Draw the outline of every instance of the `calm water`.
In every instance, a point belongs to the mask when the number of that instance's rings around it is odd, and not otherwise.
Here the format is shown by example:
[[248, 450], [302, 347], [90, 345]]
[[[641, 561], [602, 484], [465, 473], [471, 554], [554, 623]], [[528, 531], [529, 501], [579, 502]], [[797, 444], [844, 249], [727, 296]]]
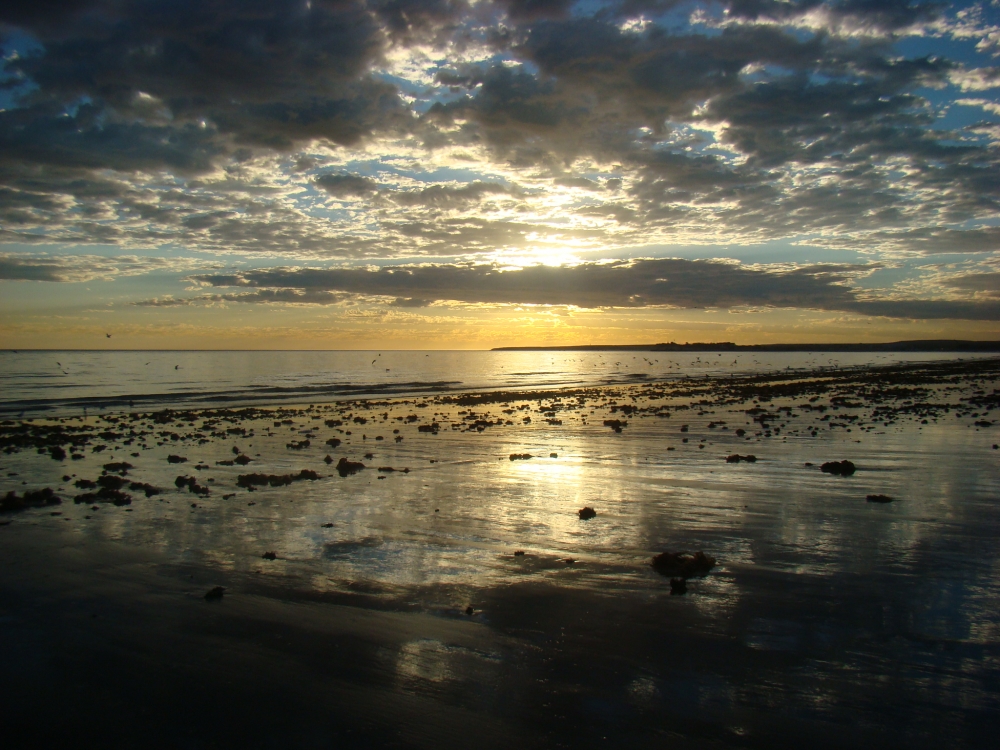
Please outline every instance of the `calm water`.
[[76, 415], [84, 410], [117, 409], [131, 405], [138, 409], [305, 402], [371, 396], [403, 396], [438, 392], [621, 384], [708, 374], [745, 373], [820, 367], [847, 367], [878, 363], [931, 361], [949, 358], [939, 353], [893, 354], [838, 353], [703, 353], [697, 354], [631, 353], [438, 351], [344, 351], [236, 352], [30, 351], [14, 352], [0, 350], [0, 415]]

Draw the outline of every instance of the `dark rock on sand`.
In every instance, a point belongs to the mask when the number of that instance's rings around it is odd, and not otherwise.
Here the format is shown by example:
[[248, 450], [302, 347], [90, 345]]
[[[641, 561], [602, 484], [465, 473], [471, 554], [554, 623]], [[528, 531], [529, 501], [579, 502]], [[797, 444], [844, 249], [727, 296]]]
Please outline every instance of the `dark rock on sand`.
[[334, 448], [338, 447], [342, 441], [337, 438], [329, 438], [325, 444], [330, 446]]
[[134, 468], [133, 465], [127, 462], [111, 462], [103, 465], [103, 469], [108, 472], [118, 473], [124, 476], [130, 469]]
[[0, 498], [0, 512], [14, 512], [26, 509], [30, 507], [41, 507], [61, 504], [62, 500], [54, 492], [51, 488], [45, 488], [38, 490], [29, 490], [19, 497], [15, 491], [9, 491], [4, 497]]
[[129, 489], [133, 491], [143, 491], [147, 498], [157, 494], [161, 494], [162, 490], [154, 486], [147, 483], [131, 482], [129, 485]]
[[66, 451], [62, 447], [58, 446], [52, 446], [49, 450], [50, 456], [55, 460], [61, 461], [65, 460], [67, 456]]
[[510, 461], [523, 460], [528, 460], [533, 458], [532, 454], [526, 453], [513, 453], [515, 454], [510, 454], [509, 459]]
[[268, 560], [273, 560], [277, 559], [277, 554], [273, 551], [266, 551], [262, 556], [263, 559]]
[[882, 494], [870, 494], [866, 496], [867, 502], [872, 503], [876, 503], [885, 504], [893, 502], [895, 498]]
[[209, 488], [198, 484], [196, 477], [190, 476], [178, 476], [175, 480], [175, 486], [179, 488], [187, 488], [189, 492], [202, 496], [206, 496], [210, 494]]
[[617, 433], [621, 433], [623, 428], [627, 426], [628, 422], [617, 419], [609, 419], [603, 421], [603, 425], [611, 428]]
[[132, 497], [128, 494], [119, 490], [103, 487], [96, 492], [80, 494], [74, 497], [74, 503], [79, 504], [87, 504], [101, 502], [109, 502], [119, 507], [132, 504]]
[[237, 480], [237, 485], [246, 488], [252, 488], [256, 486], [279, 486], [290, 485], [292, 482], [306, 480], [314, 481], [320, 478], [315, 471], [303, 469], [297, 474], [275, 475], [271, 475], [260, 473], [240, 475]]
[[345, 457], [342, 457], [338, 462], [336, 466], [338, 473], [341, 477], [346, 477], [354, 474], [366, 468], [366, 467], [363, 463], [351, 461]]
[[221, 601], [224, 595], [225, 587], [217, 586], [209, 590], [204, 596], [205, 601]]
[[676, 576], [685, 578], [705, 576], [716, 564], [715, 558], [707, 555], [701, 550], [693, 554], [683, 552], [677, 553], [667, 551], [655, 556], [652, 560], [651, 565], [659, 574], [666, 576]]
[[96, 481], [96, 483], [99, 487], [111, 490], [121, 490], [129, 481], [122, 477], [114, 475], [101, 475]]
[[167, 460], [170, 463], [174, 464], [179, 463], [183, 463], [187, 462], [188, 458], [175, 455], [168, 455]]
[[745, 456], [738, 454], [733, 454], [726, 457], [726, 463], [738, 463], [742, 461], [750, 463], [755, 463], [757, 460], [756, 456], [752, 454], [745, 455]]
[[854, 474], [856, 470], [855, 464], [848, 460], [824, 462], [820, 467], [822, 472], [840, 476], [849, 476]]
[[582, 520], [588, 520], [596, 517], [597, 513], [592, 507], [586, 506], [578, 511], [579, 518]]
[[671, 578], [670, 582], [671, 592], [670, 590], [671, 595], [684, 595], [687, 591], [687, 579], [682, 577], [678, 578]]

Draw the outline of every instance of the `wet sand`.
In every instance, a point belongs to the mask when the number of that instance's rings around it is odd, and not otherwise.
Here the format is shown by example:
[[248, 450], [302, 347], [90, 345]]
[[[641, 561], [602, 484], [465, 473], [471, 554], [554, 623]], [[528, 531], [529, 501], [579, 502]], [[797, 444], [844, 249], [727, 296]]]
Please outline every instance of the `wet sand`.
[[[806, 742], [823, 747], [983, 746], [1000, 726], [998, 513], [1000, 360], [751, 377], [701, 378], [667, 384], [308, 405], [267, 409], [123, 414], [0, 424], [0, 497], [50, 488], [63, 502], [0, 513], [0, 621], [5, 647], [2, 688], [10, 745], [213, 747], [649, 746], [760, 747]], [[703, 551], [717, 561], [707, 574], [689, 577], [683, 596], [649, 564], [657, 553]], [[844, 476], [822, 470], [823, 463], [847, 460], [856, 470]], [[220, 600], [204, 599], [217, 585], [226, 588]]]

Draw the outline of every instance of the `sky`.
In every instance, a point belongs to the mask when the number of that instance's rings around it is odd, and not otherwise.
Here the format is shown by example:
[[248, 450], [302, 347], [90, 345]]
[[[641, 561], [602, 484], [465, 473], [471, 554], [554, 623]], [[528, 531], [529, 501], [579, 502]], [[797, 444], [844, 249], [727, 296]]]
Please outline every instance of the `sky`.
[[927, 338], [1000, 339], [1000, 0], [954, 3], [899, 0], [619, 0], [6, 0], [0, 7], [0, 348], [275, 349], [480, 349], [498, 346], [727, 341], [739, 343], [888, 341]]

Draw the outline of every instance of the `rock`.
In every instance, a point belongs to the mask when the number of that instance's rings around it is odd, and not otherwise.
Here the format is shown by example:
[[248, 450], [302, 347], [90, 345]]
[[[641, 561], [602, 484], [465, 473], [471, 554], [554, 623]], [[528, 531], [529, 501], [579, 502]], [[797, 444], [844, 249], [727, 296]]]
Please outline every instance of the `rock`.
[[342, 441], [337, 438], [329, 438], [325, 444], [330, 446], [334, 448], [338, 447]]
[[705, 576], [716, 564], [715, 558], [707, 555], [702, 551], [693, 554], [683, 552], [677, 553], [667, 551], [655, 556], [652, 560], [651, 565], [659, 574], [666, 576], [678, 576], [684, 578]]
[[52, 459], [59, 461], [65, 460], [67, 456], [66, 451], [62, 447], [58, 446], [54, 446], [49, 449], [49, 453]]
[[102, 467], [105, 471], [117, 473], [123, 476], [131, 469], [134, 468], [133, 465], [127, 462], [112, 462], [106, 463]]
[[872, 503], [879, 503], [884, 504], [893, 502], [895, 498], [882, 494], [870, 494], [866, 496], [867, 502]]
[[741, 437], [745, 436], [746, 432], [744, 428], [738, 428], [735, 432], [736, 437]]
[[334, 525], [335, 524], [331, 523], [328, 522], [321, 525], [322, 528], [332, 528]]
[[603, 425], [611, 428], [617, 433], [621, 433], [623, 428], [627, 426], [628, 422], [617, 419], [609, 419], [603, 421]]
[[15, 491], [9, 491], [4, 497], [0, 498], [0, 512], [15, 512], [31, 507], [41, 507], [61, 504], [62, 499], [49, 487], [38, 490], [29, 490], [19, 497]]
[[161, 493], [162, 491], [158, 488], [147, 483], [131, 482], [128, 488], [133, 491], [142, 491], [147, 498]]
[[245, 465], [249, 464], [253, 460], [244, 454], [240, 454], [233, 460], [236, 464]]
[[755, 455], [750, 454], [743, 456], [739, 454], [733, 454], [726, 457], [726, 463], [738, 463], [741, 461], [750, 463], [754, 463], [758, 460]]
[[855, 464], [848, 460], [826, 462], [821, 465], [821, 471], [825, 473], [841, 476], [849, 476], [854, 474], [856, 470]]
[[336, 469], [341, 477], [346, 477], [354, 474], [366, 468], [366, 467], [363, 463], [350, 461], [345, 457], [343, 457], [337, 462]]
[[525, 554], [524, 550], [515, 550], [513, 554], [515, 556], [524, 556]]
[[237, 476], [237, 486], [250, 489], [259, 486], [281, 486], [290, 485], [292, 482], [305, 480], [316, 481], [321, 477], [315, 471], [303, 469], [297, 474], [273, 475], [258, 473], [242, 475]]
[[470, 604], [465, 610], [465, 614], [471, 617], [474, 613], [474, 609]]
[[558, 453], [553, 452], [549, 454], [550, 459], [551, 458], [558, 458]]
[[[86, 504], [100, 502], [110, 502], [119, 507], [132, 504], [132, 497], [126, 493], [119, 490], [102, 487], [97, 492], [80, 494], [74, 497], [74, 503], [79, 504]], [[94, 505], [94, 510], [98, 507]]]
[[303, 450], [311, 446], [311, 442], [307, 439], [299, 441], [293, 441], [286, 444], [286, 448], [293, 450]]
[[582, 520], [588, 520], [594, 518], [597, 514], [595, 510], [588, 506], [583, 508], [578, 511], [579, 518]]
[[179, 489], [187, 488], [189, 492], [197, 495], [206, 496], [210, 494], [210, 489], [197, 483], [197, 479], [192, 476], [178, 476], [175, 480], [175, 486]]
[[168, 455], [167, 460], [170, 463], [174, 464], [179, 463], [183, 463], [187, 462], [188, 458], [175, 455]]
[[273, 560], [277, 559], [277, 554], [273, 551], [266, 551], [262, 556], [263, 559], [268, 560]]
[[526, 453], [513, 453], [515, 454], [510, 454], [509, 459], [510, 461], [521, 460], [528, 460], [533, 458], [532, 454]]
[[328, 465], [332, 464], [334, 460], [330, 455], [326, 455], [323, 460], [327, 465]]
[[671, 595], [682, 595], [686, 594], [687, 590], [686, 578], [681, 577], [681, 578], [670, 578]]
[[221, 601], [224, 595], [225, 587], [217, 586], [209, 590], [204, 596], [205, 601]]

